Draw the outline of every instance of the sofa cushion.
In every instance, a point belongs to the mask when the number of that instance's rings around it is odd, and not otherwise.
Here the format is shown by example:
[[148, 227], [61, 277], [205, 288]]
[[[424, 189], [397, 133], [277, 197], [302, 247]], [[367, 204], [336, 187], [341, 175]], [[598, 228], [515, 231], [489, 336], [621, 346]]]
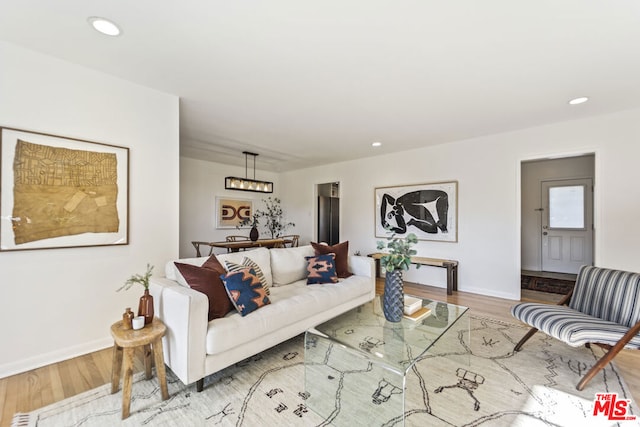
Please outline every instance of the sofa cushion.
[[317, 255], [332, 253], [336, 254], [336, 270], [339, 278], [346, 278], [352, 275], [348, 270], [348, 248], [349, 242], [346, 241], [332, 246], [311, 242], [311, 245], [315, 251], [316, 256]]
[[252, 268], [245, 268], [237, 271], [231, 271], [221, 276], [226, 291], [232, 303], [243, 317], [265, 305], [270, 304], [270, 301], [255, 272]]
[[270, 293], [270, 287], [262, 270], [257, 263], [246, 257], [243, 257], [242, 264], [238, 264], [230, 261], [226, 261], [225, 263], [228, 271], [237, 271], [241, 270], [245, 268], [252, 268], [260, 281], [268, 296]]
[[271, 265], [270, 250], [262, 247], [256, 249], [232, 253], [221, 254], [217, 255], [218, 260], [224, 265], [229, 261], [237, 264], [241, 264], [245, 256], [255, 262], [261, 269], [265, 277], [267, 285], [271, 287], [273, 283], [272, 276]]
[[307, 263], [305, 257], [314, 255], [314, 249], [309, 245], [291, 248], [274, 248], [270, 250], [271, 262], [271, 269], [274, 286], [280, 286], [290, 284], [299, 280], [306, 278], [307, 274]]
[[335, 266], [335, 254], [331, 253], [329, 254], [319, 255], [305, 258], [307, 261], [307, 270], [308, 274], [307, 279], [307, 285], [314, 284], [334, 283], [338, 282]]
[[186, 264], [176, 262], [175, 265], [186, 282], [189, 287], [207, 295], [209, 301], [208, 320], [210, 321], [214, 319], [223, 317], [233, 309], [232, 303], [228, 296], [224, 286], [217, 271], [207, 268]]
[[274, 331], [331, 309], [340, 305], [349, 300], [354, 299], [371, 292], [371, 277], [353, 276], [340, 282], [342, 283], [307, 286], [305, 278], [287, 286], [275, 287], [271, 289], [270, 304], [263, 307], [251, 314], [250, 323], [237, 312], [233, 311], [223, 318], [215, 320], [209, 323], [206, 340], [206, 354], [218, 354], [270, 334]]

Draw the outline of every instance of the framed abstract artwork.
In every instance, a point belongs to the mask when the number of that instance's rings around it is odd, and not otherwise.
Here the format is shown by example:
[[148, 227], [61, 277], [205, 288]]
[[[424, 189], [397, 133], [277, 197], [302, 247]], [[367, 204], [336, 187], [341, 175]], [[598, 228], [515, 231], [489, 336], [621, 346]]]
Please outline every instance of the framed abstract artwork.
[[240, 226], [242, 221], [251, 217], [253, 213], [253, 201], [249, 199], [241, 199], [222, 197], [216, 197], [216, 228], [220, 229], [241, 228], [250, 228], [250, 225]]
[[424, 184], [376, 188], [374, 196], [375, 200], [375, 237], [387, 237], [395, 232], [399, 237], [413, 232], [421, 240], [449, 242], [457, 242], [457, 197], [458, 185], [457, 181], [449, 181]]
[[5, 127], [0, 129], [0, 251], [28, 250], [128, 244], [129, 149], [124, 147]]

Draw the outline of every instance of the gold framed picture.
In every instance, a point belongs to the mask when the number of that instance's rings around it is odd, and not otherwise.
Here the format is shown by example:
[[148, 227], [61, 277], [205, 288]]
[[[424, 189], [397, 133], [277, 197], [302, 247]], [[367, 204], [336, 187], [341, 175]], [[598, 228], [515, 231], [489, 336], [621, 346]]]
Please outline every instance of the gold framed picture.
[[128, 244], [129, 148], [18, 129], [2, 127], [0, 131], [0, 251], [27, 250]]
[[216, 228], [220, 229], [241, 228], [251, 228], [250, 224], [241, 226], [242, 221], [249, 218], [253, 215], [253, 201], [249, 199], [240, 199], [224, 197], [216, 197]]

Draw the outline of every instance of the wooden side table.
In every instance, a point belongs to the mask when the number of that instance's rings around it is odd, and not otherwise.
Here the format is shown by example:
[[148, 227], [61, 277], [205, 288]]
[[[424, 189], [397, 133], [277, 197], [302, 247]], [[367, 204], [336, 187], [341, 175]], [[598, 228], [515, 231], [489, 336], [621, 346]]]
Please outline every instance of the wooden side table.
[[156, 371], [162, 394], [162, 400], [167, 400], [169, 396], [166, 381], [166, 374], [163, 353], [162, 338], [166, 331], [166, 327], [159, 319], [155, 318], [152, 323], [139, 330], [124, 330], [122, 326], [123, 322], [119, 321], [111, 325], [111, 334], [114, 339], [112, 373], [112, 394], [118, 392], [122, 367], [123, 351], [124, 353], [123, 390], [122, 411], [122, 420], [130, 416], [130, 404], [135, 346], [144, 346], [144, 359], [146, 379], [151, 379], [151, 355], [153, 350]]

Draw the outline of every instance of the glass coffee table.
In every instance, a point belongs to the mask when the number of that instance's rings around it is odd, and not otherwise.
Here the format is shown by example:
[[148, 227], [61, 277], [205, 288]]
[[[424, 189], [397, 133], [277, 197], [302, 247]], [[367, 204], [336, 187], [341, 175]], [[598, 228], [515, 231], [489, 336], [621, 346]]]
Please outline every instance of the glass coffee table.
[[431, 309], [430, 315], [418, 321], [403, 319], [396, 323], [386, 321], [382, 310], [381, 295], [369, 302], [305, 332], [305, 384], [306, 406], [324, 418], [332, 425], [381, 425], [387, 423], [395, 425], [404, 424], [406, 377], [412, 366], [435, 347], [439, 341], [458, 338], [453, 334], [448, 338], [446, 333], [456, 324], [456, 329], [462, 328], [469, 333], [468, 307], [422, 299], [422, 305]]

